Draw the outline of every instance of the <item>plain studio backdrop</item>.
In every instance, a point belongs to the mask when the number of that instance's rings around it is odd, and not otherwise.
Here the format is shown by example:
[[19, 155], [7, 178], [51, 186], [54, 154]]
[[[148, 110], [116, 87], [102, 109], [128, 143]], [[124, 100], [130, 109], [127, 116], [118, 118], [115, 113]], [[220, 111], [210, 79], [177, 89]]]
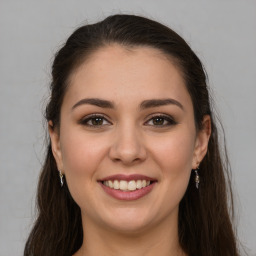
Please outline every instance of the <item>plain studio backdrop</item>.
[[177, 1], [167, 0], [78, 0], [74, 1], [60, 0], [29, 1], [25, 0], [0, 0], [0, 256], [15, 256], [22, 255], [25, 242], [32, 225], [34, 217], [34, 206], [36, 186], [44, 154], [44, 142], [45, 134], [42, 115], [48, 95], [48, 87], [50, 80], [50, 69], [54, 54], [76, 27], [86, 23], [95, 22], [111, 14], [124, 13], [143, 15], [157, 20], [169, 26], [178, 32], [189, 44], [203, 62], [209, 75], [209, 83], [214, 95], [216, 105], [225, 129], [228, 149], [231, 161], [237, 213], [238, 230], [242, 243], [249, 248], [249, 255], [256, 255], [256, 166], [255, 162], [256, 156], [256, 1], [220, 0], [216, 1], [182, 0]]

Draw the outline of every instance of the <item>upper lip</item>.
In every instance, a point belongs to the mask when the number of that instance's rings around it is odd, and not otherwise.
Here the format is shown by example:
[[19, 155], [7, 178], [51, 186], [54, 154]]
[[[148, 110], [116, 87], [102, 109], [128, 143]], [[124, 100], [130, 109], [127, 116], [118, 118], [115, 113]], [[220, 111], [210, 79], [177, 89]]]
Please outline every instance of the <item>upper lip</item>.
[[102, 179], [100, 179], [100, 181], [115, 180], [124, 180], [128, 181], [135, 180], [141, 180], [152, 181], [156, 181], [156, 179], [154, 178], [143, 175], [137, 174], [126, 175], [122, 174], [118, 174], [114, 175], [108, 176]]

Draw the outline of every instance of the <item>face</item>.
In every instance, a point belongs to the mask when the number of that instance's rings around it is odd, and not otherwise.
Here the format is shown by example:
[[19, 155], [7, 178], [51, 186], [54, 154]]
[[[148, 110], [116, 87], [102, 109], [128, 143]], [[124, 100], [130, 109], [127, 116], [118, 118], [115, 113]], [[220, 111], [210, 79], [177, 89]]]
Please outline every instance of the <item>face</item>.
[[49, 129], [52, 142], [52, 148], [58, 167], [65, 175], [67, 184], [71, 194], [81, 209], [83, 221], [89, 226], [99, 227], [124, 232], [130, 232], [147, 230], [162, 224], [168, 226], [177, 224], [178, 206], [186, 190], [192, 169], [197, 167], [206, 152], [209, 134], [203, 130], [196, 133], [192, 103], [181, 74], [174, 64], [159, 51], [155, 49], [144, 47], [128, 49], [117, 45], [113, 45], [101, 49], [94, 53], [72, 74], [69, 87], [65, 95], [61, 111], [61, 120], [59, 132], [51, 128]]

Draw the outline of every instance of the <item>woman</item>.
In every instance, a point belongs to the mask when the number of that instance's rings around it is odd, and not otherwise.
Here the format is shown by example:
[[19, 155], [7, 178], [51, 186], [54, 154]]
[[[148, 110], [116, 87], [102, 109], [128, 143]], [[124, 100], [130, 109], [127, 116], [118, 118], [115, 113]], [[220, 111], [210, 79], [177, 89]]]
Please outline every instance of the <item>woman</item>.
[[[26, 244], [24, 255], [48, 255], [86, 256], [97, 255], [146, 255], [233, 256], [238, 255], [236, 239], [231, 223], [232, 209], [232, 195], [228, 177], [227, 158], [221, 159], [217, 130], [207, 89], [206, 76], [201, 62], [183, 39], [173, 31], [161, 24], [146, 18], [130, 15], [113, 15], [96, 24], [83, 26], [75, 31], [56, 55], [52, 69], [51, 97], [46, 110], [50, 139], [44, 166], [40, 177], [38, 189], [38, 217]], [[227, 199], [229, 195], [231, 205], [230, 210]]]

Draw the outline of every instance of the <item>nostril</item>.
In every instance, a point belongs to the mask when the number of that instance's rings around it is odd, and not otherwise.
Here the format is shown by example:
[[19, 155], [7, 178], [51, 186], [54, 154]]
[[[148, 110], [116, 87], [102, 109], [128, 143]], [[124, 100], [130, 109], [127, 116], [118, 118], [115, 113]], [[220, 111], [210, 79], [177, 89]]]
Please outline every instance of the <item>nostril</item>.
[[109, 153], [109, 157], [115, 162], [121, 162], [125, 164], [126, 165], [137, 163], [146, 159], [146, 151], [141, 142], [140, 144], [136, 138], [136, 140], [128, 135], [127, 136], [127, 132], [125, 138], [120, 138], [115, 142], [113, 144], [110, 149]]

